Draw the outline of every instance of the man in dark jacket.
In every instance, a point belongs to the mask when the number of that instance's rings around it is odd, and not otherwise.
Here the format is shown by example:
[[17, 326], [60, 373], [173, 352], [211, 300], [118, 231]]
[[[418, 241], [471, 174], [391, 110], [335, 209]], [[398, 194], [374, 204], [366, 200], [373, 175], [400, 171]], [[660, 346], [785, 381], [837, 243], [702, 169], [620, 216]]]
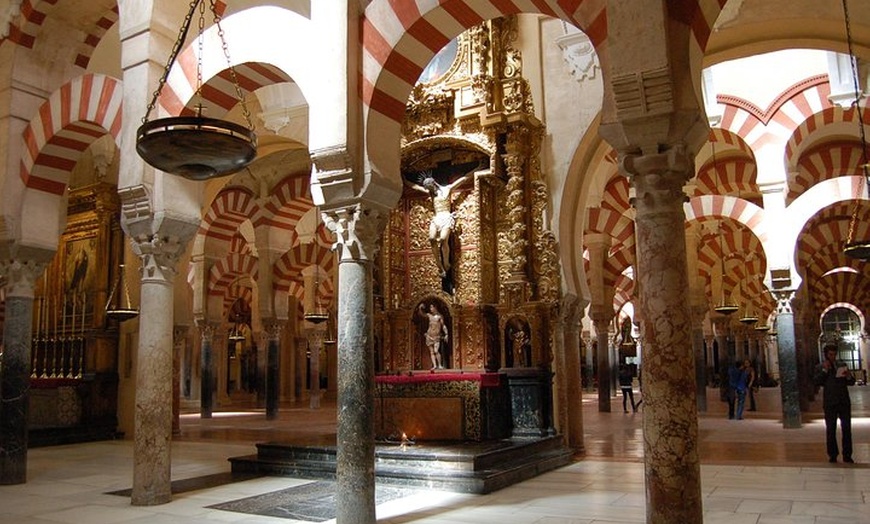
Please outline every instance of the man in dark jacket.
[[824, 359], [822, 363], [817, 366], [814, 377], [815, 385], [823, 387], [823, 408], [825, 417], [827, 454], [831, 463], [836, 463], [839, 452], [836, 435], [837, 419], [841, 420], [842, 448], [843, 462], [852, 463], [851, 410], [851, 402], [847, 386], [855, 384], [855, 379], [845, 363], [836, 359], [838, 350], [836, 345], [827, 345], [823, 347]]

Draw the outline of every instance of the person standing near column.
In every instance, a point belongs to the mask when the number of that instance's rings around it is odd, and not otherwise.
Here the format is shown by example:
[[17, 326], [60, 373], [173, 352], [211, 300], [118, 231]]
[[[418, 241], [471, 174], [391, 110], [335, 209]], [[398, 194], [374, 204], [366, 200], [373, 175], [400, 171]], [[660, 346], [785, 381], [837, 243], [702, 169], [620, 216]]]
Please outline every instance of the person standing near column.
[[633, 378], [630, 368], [626, 364], [620, 365], [618, 378], [620, 387], [623, 397], [623, 403], [624, 413], [628, 413], [627, 402], [630, 400], [631, 407], [633, 412], [637, 411], [634, 399], [632, 386]]
[[842, 451], [843, 461], [847, 463], [853, 463], [852, 454], [851, 415], [851, 401], [847, 386], [855, 384], [855, 378], [844, 362], [837, 360], [837, 345], [829, 344], [824, 346], [823, 351], [824, 359], [816, 368], [814, 376], [814, 383], [824, 388], [823, 397], [823, 406], [826, 429], [826, 446], [829, 462], [836, 463], [839, 452], [836, 435], [837, 418], [840, 422], [842, 439]]

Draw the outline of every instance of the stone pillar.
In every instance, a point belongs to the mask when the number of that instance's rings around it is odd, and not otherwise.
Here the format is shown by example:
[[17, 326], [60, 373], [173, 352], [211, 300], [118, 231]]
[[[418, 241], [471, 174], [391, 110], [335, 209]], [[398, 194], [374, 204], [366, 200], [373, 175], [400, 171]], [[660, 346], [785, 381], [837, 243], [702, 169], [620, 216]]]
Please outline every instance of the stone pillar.
[[692, 324], [689, 303], [683, 204], [686, 198], [681, 188], [692, 175], [692, 157], [680, 146], [675, 146], [665, 153], [625, 156], [622, 163], [636, 193], [633, 203], [636, 210], [635, 227], [639, 295], [644, 344], [643, 367], [644, 408], [643, 427], [647, 512], [647, 522], [701, 523], [703, 519], [701, 489], [694, 353], [692, 349]]
[[746, 358], [746, 349], [745, 345], [746, 339], [743, 327], [739, 327], [734, 331], [735, 345], [735, 361], [740, 362]]
[[278, 418], [280, 394], [280, 358], [281, 334], [284, 323], [275, 319], [263, 320], [267, 341], [266, 343], [267, 347], [266, 354], [265, 399], [266, 407], [265, 411], [267, 420], [273, 420]]
[[166, 237], [156, 235], [133, 243], [134, 250], [141, 260], [141, 277], [139, 339], [136, 376], [132, 501], [132, 505], [153, 505], [171, 501], [171, 471], [170, 448], [172, 427], [173, 325], [174, 281], [178, 256], [183, 250], [183, 244]]
[[703, 319], [706, 312], [706, 308], [702, 306], [691, 306], [692, 322], [692, 344], [694, 353], [695, 365], [695, 379], [697, 387], [696, 401], [698, 412], [707, 412], [706, 364], [704, 342], [703, 323]]
[[705, 331], [704, 335], [705, 353], [706, 353], [705, 360], [706, 364], [705, 375], [706, 379], [705, 384], [708, 386], [712, 386], [716, 367], [714, 358], [713, 345], [715, 339], [712, 332], [707, 334]]
[[0, 273], [6, 281], [5, 321], [3, 335], [2, 373], [0, 373], [0, 485], [22, 484], [26, 482], [27, 463], [29, 390], [30, 385], [34, 287], [35, 280], [44, 272], [45, 264], [40, 262], [12, 260], [0, 261]]
[[336, 236], [335, 248], [338, 252], [338, 370], [337, 409], [340, 414], [337, 421], [336, 520], [342, 524], [375, 524], [374, 421], [373, 292], [373, 261], [377, 248], [377, 242], [383, 232], [388, 211], [359, 203], [343, 208], [324, 210], [323, 220]]
[[611, 412], [610, 364], [609, 359], [609, 344], [608, 329], [610, 318], [603, 314], [593, 314], [592, 318], [597, 337], [597, 360], [598, 398], [598, 406], [599, 412]]
[[727, 338], [729, 325], [729, 317], [719, 316], [713, 319], [715, 338], [718, 349], [718, 373], [721, 380], [727, 380], [727, 369], [729, 364], [732, 360], [728, 346], [728, 342]]
[[203, 321], [198, 323], [201, 334], [200, 369], [200, 414], [201, 418], [206, 419], [212, 418], [213, 413], [214, 401], [215, 368], [214, 361], [213, 341], [215, 333], [218, 327], [216, 323]]
[[324, 335], [323, 330], [320, 326], [307, 329], [307, 334], [308, 346], [310, 354], [309, 361], [309, 405], [310, 409], [319, 409], [321, 402], [320, 373], [320, 356], [323, 346]]
[[591, 333], [587, 330], [583, 330], [581, 333], [581, 337], [585, 350], [585, 372], [586, 386], [585, 391], [591, 393], [594, 388], [593, 381], [594, 383], [594, 365]]
[[173, 413], [172, 432], [173, 436], [177, 436], [181, 434], [180, 423], [181, 376], [181, 361], [186, 349], [188, 326], [180, 325], [175, 325], [173, 331]]
[[562, 429], [567, 445], [580, 454], [584, 451], [583, 429], [581, 373], [580, 358], [580, 320], [584, 309], [579, 298], [572, 296], [563, 298], [563, 334], [564, 368], [560, 382], [565, 382], [565, 397], [564, 402], [565, 408], [566, 424]]
[[777, 310], [776, 325], [780, 383], [782, 405], [783, 427], [788, 429], [801, 427], [800, 395], [798, 379], [795, 339], [794, 314], [792, 308], [793, 290], [775, 290], [774, 295], [777, 300]]

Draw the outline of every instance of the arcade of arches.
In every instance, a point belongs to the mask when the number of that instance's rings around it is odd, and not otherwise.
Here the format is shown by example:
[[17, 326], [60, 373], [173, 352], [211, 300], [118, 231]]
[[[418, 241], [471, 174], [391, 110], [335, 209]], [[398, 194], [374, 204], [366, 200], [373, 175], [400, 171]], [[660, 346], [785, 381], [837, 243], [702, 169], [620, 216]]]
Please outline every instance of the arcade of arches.
[[[504, 421], [507, 434], [556, 434], [582, 456], [581, 388], [598, 388], [600, 410], [609, 410], [618, 364], [628, 363], [643, 379], [647, 522], [700, 522], [702, 513], [697, 420], [727, 363], [749, 357], [767, 386], [781, 389], [783, 426], [801, 427], [801, 411], [815, 394], [808, 378], [822, 342], [834, 342], [859, 377], [867, 377], [870, 289], [865, 262], [842, 254], [848, 240], [870, 238], [870, 207], [862, 169], [870, 39], [870, 3], [850, 1], [849, 16], [857, 67], [852, 71], [841, 0], [688, 0], [684, 2], [415, 0], [212, 0], [228, 45], [230, 68], [217, 39], [219, 26], [206, 17], [201, 57], [195, 33], [187, 36], [157, 103], [159, 115], [190, 115], [200, 103], [211, 116], [241, 123], [249, 109], [258, 139], [257, 158], [234, 175], [198, 183], [153, 169], [135, 153], [135, 137], [188, 5], [170, 0], [5, 0], [0, 5], [1, 101], [0, 271], [3, 327], [0, 484], [25, 483], [28, 445], [123, 436], [135, 440], [133, 505], [161, 504], [171, 499], [169, 444], [181, 410], [198, 410], [203, 418], [238, 405], [258, 405], [275, 418], [282, 402], [303, 400], [316, 410], [323, 394], [337, 398], [338, 522], [374, 522], [375, 416], [373, 393], [378, 376], [449, 377], [463, 373], [532, 379], [532, 416]], [[480, 440], [472, 413], [459, 421], [420, 429]], [[121, 323], [105, 313], [128, 297], [141, 314]], [[393, 416], [414, 418], [397, 397]], [[717, 312], [725, 302], [737, 306], [734, 315]], [[310, 322], [314, 311], [328, 313], [325, 322]], [[235, 74], [245, 102], [236, 99]]]

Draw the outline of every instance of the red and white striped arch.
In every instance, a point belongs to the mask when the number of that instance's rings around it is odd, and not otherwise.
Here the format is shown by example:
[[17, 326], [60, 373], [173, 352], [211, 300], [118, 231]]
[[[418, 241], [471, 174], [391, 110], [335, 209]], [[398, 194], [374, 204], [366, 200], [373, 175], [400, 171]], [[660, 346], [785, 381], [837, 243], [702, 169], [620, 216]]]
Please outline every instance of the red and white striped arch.
[[310, 176], [307, 172], [285, 177], [273, 190], [269, 199], [262, 207], [261, 212], [252, 220], [255, 227], [265, 225], [286, 230], [294, 230], [301, 217], [314, 206], [309, 187]]
[[597, 47], [606, 39], [607, 26], [604, 0], [498, 0], [485, 2], [466, 0], [374, 0], [366, 9], [362, 29], [364, 56], [363, 85], [363, 100], [366, 105], [397, 125], [402, 121], [408, 95], [422, 72], [433, 56], [452, 39], [464, 31], [487, 20], [522, 13], [538, 13], [562, 19], [584, 30]]
[[86, 74], [67, 83], [49, 97], [26, 127], [22, 135], [24, 144], [20, 168], [20, 177], [26, 187], [57, 195], [63, 194], [69, 181], [69, 175], [83, 152], [97, 139], [109, 133], [118, 141], [122, 116], [122, 86], [120, 81], [109, 76], [94, 74]]
[[627, 177], [619, 175], [613, 177], [607, 182], [601, 204], [601, 208], [609, 209], [620, 214], [627, 212], [631, 207], [629, 201], [629, 191], [630, 185]]
[[809, 293], [817, 310], [822, 311], [827, 309], [834, 304], [853, 304], [860, 309], [866, 309], [870, 304], [870, 293], [866, 284], [866, 276], [853, 273], [840, 272], [830, 274], [809, 284]]
[[249, 189], [236, 186], [234, 186], [221, 191], [212, 202], [200, 226], [198, 234], [228, 242], [235, 236], [239, 226], [247, 219], [252, 219], [259, 214], [260, 208], [256, 201], [255, 196]]
[[837, 140], [823, 143], [806, 151], [801, 156], [798, 162], [799, 169], [797, 175], [789, 183], [789, 192], [794, 195], [800, 195], [814, 185], [824, 180], [844, 175], [855, 175], [859, 177], [862, 173], [860, 167], [863, 158], [860, 140]]
[[59, 0], [24, 0], [21, 4], [20, 13], [21, 20], [18, 25], [12, 24], [9, 25], [9, 35], [3, 40], [7, 39], [17, 44], [27, 48], [32, 48], [35, 42], [38, 31], [47, 17], [47, 13]]
[[607, 234], [615, 239], [615, 244], [621, 244], [633, 238], [634, 234], [634, 222], [626, 215], [598, 207], [587, 209], [586, 224], [584, 234], [595, 233], [602, 233]]
[[726, 218], [731, 219], [743, 225], [751, 231], [763, 245], [768, 238], [767, 224], [765, 226], [765, 210], [747, 201], [734, 197], [718, 195], [704, 195], [697, 197], [692, 197], [688, 203], [684, 204], [684, 210], [688, 226], [691, 221], [703, 222], [709, 220]]
[[83, 42], [79, 44], [79, 48], [74, 61], [76, 65], [83, 68], [87, 68], [94, 50], [108, 30], [118, 21], [119, 17], [118, 5], [116, 4], [98, 19], [92, 30], [85, 35]]
[[804, 80], [783, 91], [767, 108], [763, 109], [742, 98], [726, 95], [717, 95], [717, 101], [725, 106], [720, 127], [740, 136], [756, 151], [766, 145], [774, 143], [787, 143], [794, 133], [804, 121], [816, 113], [832, 106], [827, 97], [831, 94], [827, 75], [818, 75]]
[[[197, 60], [194, 47], [190, 46], [180, 54], [160, 95], [158, 103], [162, 111], [170, 115], [195, 115], [196, 106], [200, 101], [196, 94], [197, 76], [196, 78]], [[201, 88], [202, 104], [208, 108], [207, 116], [220, 118], [239, 103], [238, 97], [230, 70], [226, 68], [219, 71], [209, 72], [210, 76], [204, 76]], [[275, 65], [259, 62], [247, 62], [233, 65], [243, 97], [264, 86], [291, 81], [291, 77]]]
[[231, 284], [241, 276], [249, 276], [255, 280], [258, 278], [258, 267], [257, 258], [247, 254], [235, 253], [228, 253], [226, 256], [216, 261], [209, 271], [207, 293], [211, 296], [225, 296]]
[[[315, 242], [304, 244], [298, 244], [286, 252], [273, 266], [273, 278], [274, 286], [277, 291], [289, 292], [292, 282], [302, 283], [302, 270], [310, 266], [319, 266], [323, 272], [329, 275], [335, 274], [336, 266], [334, 253]], [[321, 282], [321, 297], [331, 297], [334, 293], [332, 278], [328, 278]]]
[[[857, 132], [858, 114], [854, 107], [845, 110], [837, 106], [829, 105], [822, 110], [811, 115], [801, 123], [794, 131], [786, 144], [786, 157], [792, 164], [800, 160], [794, 156], [802, 147], [804, 142], [818, 131], [833, 124], [838, 122], [850, 124], [854, 132]], [[863, 108], [862, 116], [865, 123], [870, 121], [870, 106]]]
[[720, 194], [725, 195], [732, 194], [737, 195], [758, 192], [756, 181], [756, 166], [754, 162], [743, 157], [733, 158], [724, 158], [717, 155], [715, 167], [711, 159], [700, 167], [694, 191], [692, 196], [698, 196], [712, 194]]

